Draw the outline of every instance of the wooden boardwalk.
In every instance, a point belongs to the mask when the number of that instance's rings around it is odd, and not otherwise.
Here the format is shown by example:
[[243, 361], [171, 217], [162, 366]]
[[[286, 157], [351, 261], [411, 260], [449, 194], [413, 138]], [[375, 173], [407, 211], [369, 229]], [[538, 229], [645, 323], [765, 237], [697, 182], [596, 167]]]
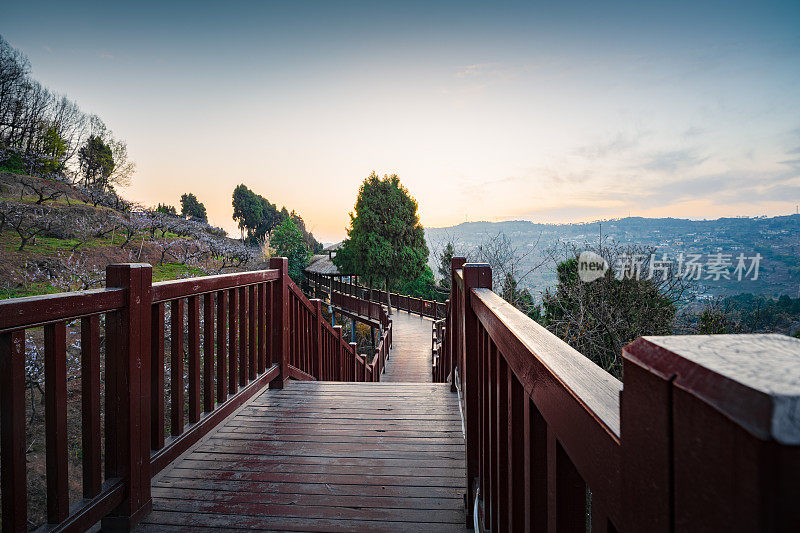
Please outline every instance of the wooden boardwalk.
[[382, 382], [403, 382], [426, 383], [432, 382], [431, 340], [433, 320], [425, 318], [402, 311], [395, 310], [392, 316], [392, 345], [389, 358], [386, 364], [385, 372], [381, 377]]
[[245, 529], [311, 531], [464, 531], [465, 447], [457, 398], [446, 384], [290, 382], [284, 390], [265, 389], [153, 479], [153, 510], [138, 528], [142, 531], [237, 530]]

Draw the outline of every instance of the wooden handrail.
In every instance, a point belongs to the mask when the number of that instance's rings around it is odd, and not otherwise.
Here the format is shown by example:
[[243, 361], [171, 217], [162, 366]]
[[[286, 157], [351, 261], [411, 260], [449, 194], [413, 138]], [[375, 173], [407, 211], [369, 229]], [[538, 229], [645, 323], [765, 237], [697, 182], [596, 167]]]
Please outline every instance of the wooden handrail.
[[333, 280], [326, 284], [321, 281], [322, 276], [315, 273], [307, 273], [308, 281], [314, 284], [316, 288], [328, 291], [332, 288], [334, 292], [346, 296], [355, 297], [360, 301], [371, 302], [378, 305], [385, 305], [389, 303], [387, 298], [391, 298], [392, 308], [436, 319], [444, 317], [446, 313], [446, 304], [440, 302], [413, 297], [396, 293], [390, 293], [377, 289], [372, 289], [372, 293], [377, 298], [370, 301], [369, 296], [370, 289], [360, 285]]
[[588, 410], [610, 436], [618, 441], [620, 433], [619, 395], [622, 390], [622, 382], [603, 370], [570, 346], [489, 289], [476, 287], [471, 294], [471, 303], [481, 323], [504, 356], [526, 393], [533, 394], [536, 381], [542, 370], [536, 365], [543, 365], [551, 375], [557, 376], [561, 386], [565, 388], [581, 409]]
[[800, 526], [800, 511], [795, 503], [800, 494], [800, 418], [795, 415], [800, 401], [800, 383], [796, 378], [800, 362], [800, 340], [778, 335], [743, 335], [644, 337], [623, 349], [624, 385], [491, 291], [490, 267], [453, 258], [449, 313], [435, 329], [433, 375], [438, 382], [448, 379], [461, 390], [466, 436], [467, 521], [485, 530], [628, 531], [721, 530], [797, 530]]
[[9, 299], [0, 301], [0, 334], [18, 329], [38, 327], [50, 323], [76, 319], [93, 315], [106, 313], [121, 309], [124, 304], [124, 291], [116, 288], [105, 288], [56, 294], [51, 294]]
[[[0, 428], [3, 530], [27, 530], [25, 375], [25, 331], [44, 326], [47, 489], [48, 527], [83, 530], [102, 520], [104, 529], [131, 529], [151, 508], [150, 479], [266, 385], [282, 388], [288, 379], [348, 381], [378, 381], [391, 341], [391, 321], [374, 360], [368, 364], [341, 335], [341, 327], [331, 327], [323, 318], [319, 300], [309, 300], [289, 278], [287, 258], [271, 258], [269, 270], [152, 283], [152, 268], [145, 264], [110, 265], [107, 269], [107, 288], [0, 301]], [[69, 322], [80, 319], [82, 411], [83, 499], [70, 508], [68, 497], [66, 421], [66, 334]], [[101, 399], [102, 325], [105, 316], [105, 397]], [[188, 395], [188, 421], [182, 407], [169, 409], [172, 418], [166, 422], [167, 404], [182, 406]], [[184, 360], [188, 365], [188, 384], [184, 386]], [[100, 403], [105, 401], [105, 417], [101, 417]]]
[[182, 297], [187, 297], [191, 295], [198, 295], [232, 288], [236, 288], [246, 285], [253, 285], [277, 280], [279, 275], [277, 269], [225, 274], [213, 276], [208, 276], [165, 281], [153, 283], [153, 304]]

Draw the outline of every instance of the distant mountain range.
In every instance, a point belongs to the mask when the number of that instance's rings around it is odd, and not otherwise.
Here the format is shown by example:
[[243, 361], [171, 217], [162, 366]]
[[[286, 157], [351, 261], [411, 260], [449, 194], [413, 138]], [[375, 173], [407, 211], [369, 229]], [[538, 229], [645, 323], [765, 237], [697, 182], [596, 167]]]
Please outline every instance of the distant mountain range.
[[[435, 272], [436, 253], [448, 242], [453, 242], [459, 254], [468, 253], [484, 242], [502, 232], [521, 250], [535, 248], [525, 261], [530, 265], [537, 264], [551, 252], [564, 244], [570, 244], [580, 248], [598, 245], [602, 233], [603, 243], [636, 244], [654, 248], [659, 257], [667, 253], [667, 259], [677, 261], [679, 254], [701, 254], [701, 262], [718, 261], [719, 253], [723, 262], [732, 261], [729, 269], [733, 279], [706, 279], [706, 273], [695, 285], [697, 298], [706, 298], [750, 292], [775, 297], [785, 294], [794, 297], [800, 296], [800, 214], [767, 218], [722, 218], [714, 220], [693, 220], [669, 218], [658, 219], [634, 217], [588, 223], [562, 224], [544, 224], [524, 221], [488, 222], [466, 222], [452, 227], [426, 228], [426, 236], [431, 253], [431, 264]], [[555, 261], [549, 261], [522, 282], [537, 295], [555, 283]], [[757, 253], [761, 256], [758, 279], [752, 281], [752, 273], [741, 281], [735, 279], [734, 270], [740, 253], [745, 255], [749, 267]], [[563, 251], [555, 257], [564, 257]]]

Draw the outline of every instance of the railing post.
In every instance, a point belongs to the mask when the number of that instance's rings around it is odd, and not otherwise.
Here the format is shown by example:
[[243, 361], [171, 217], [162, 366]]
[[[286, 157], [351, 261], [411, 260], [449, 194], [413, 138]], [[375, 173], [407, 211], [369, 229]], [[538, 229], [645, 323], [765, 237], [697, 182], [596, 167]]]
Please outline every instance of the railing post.
[[[455, 392], [457, 388], [456, 377], [456, 369], [460, 363], [458, 356], [461, 345], [458, 335], [460, 330], [460, 326], [450, 328], [450, 338], [448, 344], [448, 358], [450, 362], [450, 367], [444, 371], [449, 372], [451, 376], [451, 392]], [[459, 314], [462, 310], [458, 298], [457, 270], [462, 268], [466, 262], [466, 258], [462, 257], [453, 257], [451, 260], [451, 301], [455, 303], [451, 307], [451, 313], [454, 315], [452, 321], [453, 325], [460, 324]]]
[[464, 290], [462, 304], [464, 356], [464, 365], [462, 379], [462, 393], [464, 398], [467, 463], [466, 473], [467, 483], [466, 502], [467, 524], [472, 523], [472, 516], [476, 481], [479, 474], [480, 456], [480, 433], [481, 385], [479, 379], [480, 364], [479, 359], [478, 319], [472, 308], [471, 299], [471, 289], [476, 288], [492, 288], [492, 272], [488, 264], [477, 264], [467, 263], [463, 267]]
[[322, 303], [320, 299], [312, 299], [311, 302], [314, 307], [314, 313], [312, 325], [312, 334], [314, 337], [314, 356], [315, 366], [313, 371], [314, 377], [318, 380], [322, 379], [323, 358], [322, 341], [322, 306], [321, 308]]
[[697, 336], [648, 337], [638, 339], [623, 349], [624, 388], [621, 394], [622, 499], [625, 503], [621, 529], [657, 531], [800, 531], [800, 483], [800, 418], [798, 414], [800, 403], [800, 340], [781, 335], [717, 335]]
[[125, 307], [120, 311], [108, 315], [106, 331], [107, 346], [106, 371], [106, 478], [120, 477], [125, 479], [125, 497], [121, 504], [102, 520], [103, 530], [129, 530], [152, 509], [150, 485], [150, 362], [152, 286], [152, 267], [147, 264], [113, 264], [106, 268], [106, 286], [125, 288]]
[[279, 278], [274, 282], [271, 320], [272, 336], [272, 361], [279, 365], [279, 373], [270, 383], [270, 388], [282, 389], [289, 378], [289, 312], [288, 259], [284, 257], [271, 257], [269, 264], [270, 268], [279, 270]]

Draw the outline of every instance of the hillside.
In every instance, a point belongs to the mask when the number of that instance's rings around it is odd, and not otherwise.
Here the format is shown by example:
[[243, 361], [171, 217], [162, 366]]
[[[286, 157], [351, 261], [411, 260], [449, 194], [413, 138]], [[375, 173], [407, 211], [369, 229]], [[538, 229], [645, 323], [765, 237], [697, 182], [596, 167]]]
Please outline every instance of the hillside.
[[83, 289], [102, 285], [106, 265], [115, 262], [147, 262], [153, 265], [155, 281], [215, 273], [264, 267], [264, 255], [260, 248], [243, 245], [240, 241], [228, 238], [223, 230], [204, 223], [154, 211], [130, 203], [112, 193], [101, 193], [64, 182], [8, 173], [0, 173], [0, 298], [5, 298]]
[[[800, 214], [768, 218], [723, 218], [714, 220], [652, 219], [635, 217], [581, 224], [539, 224], [526, 221], [486, 222], [469, 222], [450, 227], [426, 229], [426, 238], [433, 253], [449, 241], [454, 243], [458, 253], [468, 253], [493, 236], [503, 232], [514, 246], [522, 250], [535, 249], [525, 260], [527, 266], [537, 264], [554, 252], [556, 257], [563, 257], [563, 245], [573, 245], [579, 248], [599, 243], [602, 229], [603, 243], [635, 244], [654, 248], [659, 255], [666, 253], [669, 259], [675, 260], [679, 254], [702, 254], [704, 261], [711, 254], [729, 254], [735, 259], [742, 252], [748, 257], [758, 254], [762, 256], [758, 280], [727, 280], [711, 281], [703, 279], [696, 283], [699, 297], [723, 296], [744, 293], [752, 293], [775, 297], [782, 295], [797, 297], [800, 291]], [[537, 294], [555, 283], [555, 261], [546, 260], [545, 264], [523, 282]]]

